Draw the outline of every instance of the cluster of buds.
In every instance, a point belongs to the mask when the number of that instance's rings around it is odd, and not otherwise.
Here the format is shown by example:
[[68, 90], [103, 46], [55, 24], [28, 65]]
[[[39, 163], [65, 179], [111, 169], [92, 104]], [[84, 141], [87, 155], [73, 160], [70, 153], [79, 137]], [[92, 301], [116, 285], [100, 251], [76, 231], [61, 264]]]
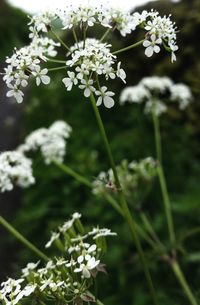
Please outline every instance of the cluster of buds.
[[[144, 193], [146, 195], [151, 188], [152, 182], [157, 173], [157, 163], [152, 157], [148, 157], [138, 162], [134, 161], [129, 163], [127, 160], [123, 160], [120, 165], [117, 166], [117, 170], [119, 178], [123, 191], [127, 198], [131, 202], [140, 202], [144, 199], [143, 197]], [[115, 181], [113, 173], [111, 169], [106, 172], [101, 172], [98, 176], [93, 183], [93, 193], [97, 195], [102, 195], [106, 192], [108, 192], [112, 195], [115, 195], [118, 191], [115, 185]]]

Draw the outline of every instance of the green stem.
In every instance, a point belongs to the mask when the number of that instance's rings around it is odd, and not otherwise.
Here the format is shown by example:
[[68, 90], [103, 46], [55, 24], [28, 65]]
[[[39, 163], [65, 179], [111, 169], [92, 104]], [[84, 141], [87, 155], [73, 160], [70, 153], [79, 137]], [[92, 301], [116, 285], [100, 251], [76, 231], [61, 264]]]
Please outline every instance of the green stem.
[[123, 48], [112, 53], [114, 55], [127, 51], [141, 45], [144, 41], [144, 39], [140, 41], [127, 47]]
[[155, 113], [155, 111], [152, 111], [154, 128], [155, 138], [156, 152], [157, 158], [159, 162], [158, 171], [158, 175], [160, 183], [161, 189], [164, 205], [168, 228], [170, 241], [172, 246], [175, 247], [176, 243], [175, 233], [173, 220], [169, 195], [167, 187], [164, 173], [162, 165], [162, 158], [161, 141], [160, 128], [158, 116]]
[[77, 45], [78, 45], [78, 40], [75, 29], [74, 30], [74, 26], [72, 30], [74, 38], [74, 39]]
[[108, 28], [102, 36], [100, 40], [100, 42], [104, 42], [103, 41], [107, 36], [110, 32], [111, 30], [111, 28]]
[[180, 241], [182, 242], [186, 240], [188, 238], [192, 236], [200, 233], [200, 227], [195, 227], [197, 228], [194, 228], [189, 231], [179, 238]]
[[17, 239], [28, 248], [33, 252], [39, 256], [41, 258], [46, 261], [50, 260], [49, 259], [46, 255], [37, 248], [22, 235], [12, 226], [1, 216], [0, 217], [0, 224], [8, 231]]
[[[91, 182], [88, 179], [76, 172], [66, 165], [63, 164], [56, 161], [52, 162], [60, 169], [64, 172], [69, 175], [75, 179], [79, 182], [88, 187], [91, 189], [93, 188], [93, 186]], [[108, 194], [107, 195], [106, 193], [102, 195], [111, 205], [116, 211], [123, 216], [123, 213], [120, 207], [116, 201]]]
[[56, 162], [58, 161], [53, 161], [54, 164], [63, 171], [67, 174], [71, 176], [81, 183], [90, 188], [92, 188], [92, 183], [87, 179], [81, 175], [76, 172], [66, 165], [65, 165], [62, 163]]
[[61, 63], [66, 64], [66, 61], [62, 60], [54, 59], [52, 59], [48, 57], [47, 56], [47, 60], [50, 62], [55, 63]]
[[97, 121], [102, 138], [111, 166], [115, 180], [116, 185], [118, 190], [119, 199], [124, 216], [130, 228], [132, 236], [133, 239], [140, 257], [141, 262], [143, 266], [143, 268], [147, 282], [150, 292], [154, 304], [158, 304], [158, 303], [155, 291], [150, 273], [147, 265], [146, 260], [140, 241], [138, 237], [137, 230], [127, 203], [122, 190], [118, 176], [112, 153], [104, 127], [99, 111], [96, 105], [96, 101], [94, 96], [91, 92], [90, 98], [91, 104]]
[[149, 232], [149, 233], [156, 242], [160, 247], [161, 248], [163, 253], [167, 252], [165, 250], [165, 249], [164, 245], [162, 243], [156, 233], [151, 223], [148, 218], [143, 211], [142, 213], [141, 211], [140, 215], [143, 223], [146, 228], [147, 232]]
[[123, 212], [121, 208], [115, 199], [110, 195], [106, 193], [102, 194], [102, 195], [111, 205], [123, 218], [123, 215], [124, 217]]
[[183, 289], [191, 305], [198, 305], [198, 304], [188, 284], [186, 279], [183, 274], [181, 269], [177, 261], [175, 259], [171, 264], [172, 270], [173, 270], [176, 277]]
[[52, 29], [51, 31], [56, 38], [67, 50], [67, 51], [71, 52], [70, 48], [68, 46], [56, 33], [56, 31], [55, 33]]
[[65, 69], [67, 69], [67, 66], [60, 66], [62, 67], [57, 67], [48, 69], [49, 72], [54, 71]]

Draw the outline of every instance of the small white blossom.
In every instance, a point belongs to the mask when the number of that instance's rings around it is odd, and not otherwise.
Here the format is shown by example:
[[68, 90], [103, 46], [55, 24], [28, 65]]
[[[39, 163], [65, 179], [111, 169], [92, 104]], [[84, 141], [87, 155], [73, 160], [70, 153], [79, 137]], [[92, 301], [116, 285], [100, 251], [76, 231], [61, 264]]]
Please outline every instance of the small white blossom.
[[[88, 251], [86, 251], [85, 255], [82, 255], [78, 257], [77, 261], [79, 265], [79, 267], [74, 269], [74, 272], [77, 273], [81, 272], [84, 278], [89, 278], [91, 277], [91, 273], [90, 271], [94, 269], [99, 265], [100, 261], [101, 260], [96, 260], [96, 258], [87, 253], [94, 252], [89, 250], [92, 248], [89, 248]], [[96, 251], [96, 248], [95, 249]]]
[[64, 84], [67, 89], [67, 91], [71, 91], [73, 85], [77, 85], [78, 84], [78, 80], [77, 79], [74, 72], [68, 71], [67, 73], [69, 77], [67, 78], [65, 78], [62, 80]]
[[143, 42], [143, 46], [147, 49], [145, 49], [145, 54], [147, 57], [151, 57], [155, 51], [156, 54], [157, 53], [161, 52], [160, 51], [160, 46], [158, 45], [162, 44], [162, 42], [161, 38], [157, 38], [155, 34], [152, 34], [150, 38], [150, 40], [146, 40]]
[[41, 70], [40, 66], [36, 66], [35, 69], [36, 70], [32, 72], [33, 76], [35, 76], [36, 80], [37, 87], [38, 86], [39, 86], [41, 82], [46, 85], [50, 83], [50, 77], [46, 75], [48, 73], [48, 69], [45, 69], [47, 68]]
[[46, 243], [45, 248], [47, 248], [51, 247], [51, 246], [55, 241], [59, 239], [60, 235], [59, 233], [52, 232], [52, 234], [50, 240]]
[[100, 237], [115, 236], [118, 234], [114, 232], [113, 233], [110, 229], [104, 228], [100, 228], [96, 227], [98, 228], [93, 228], [93, 229], [90, 233], [89, 231], [89, 235], [92, 235], [94, 240], [99, 238]]
[[17, 103], [22, 103], [24, 94], [19, 88], [17, 85], [13, 85], [9, 83], [8, 86], [9, 89], [12, 89], [8, 91], [6, 95], [8, 96], [6, 97], [14, 97], [16, 99]]
[[81, 85], [79, 85], [79, 88], [84, 90], [84, 95], [85, 97], [89, 97], [91, 94], [91, 93], [95, 91], [95, 89], [93, 85], [93, 80], [88, 80], [88, 81], [84, 79], [81, 80]]
[[112, 97], [112, 96], [116, 95], [113, 92], [109, 91], [107, 91], [107, 87], [106, 86], [102, 86], [100, 91], [97, 91], [95, 92], [97, 96], [99, 96], [97, 100], [97, 106], [99, 106], [103, 103], [104, 104], [106, 108], [110, 108], [114, 106], [114, 101]]

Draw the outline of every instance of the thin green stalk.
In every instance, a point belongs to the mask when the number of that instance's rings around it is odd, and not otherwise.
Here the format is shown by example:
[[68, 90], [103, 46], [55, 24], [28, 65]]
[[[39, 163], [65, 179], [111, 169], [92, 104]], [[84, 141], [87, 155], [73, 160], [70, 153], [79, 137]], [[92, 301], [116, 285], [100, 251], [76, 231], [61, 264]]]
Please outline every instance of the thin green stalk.
[[175, 259], [171, 264], [172, 270], [173, 270], [176, 277], [183, 289], [185, 294], [187, 297], [191, 305], [198, 305], [198, 304], [188, 284], [186, 279], [183, 274], [181, 269], [177, 261]]
[[175, 247], [176, 243], [175, 233], [173, 220], [169, 195], [167, 187], [163, 169], [162, 164], [162, 159], [161, 140], [160, 129], [158, 116], [155, 113], [155, 111], [152, 112], [153, 118], [154, 130], [155, 136], [156, 154], [159, 162], [158, 171], [158, 175], [160, 183], [163, 199], [165, 211], [167, 222], [169, 234], [170, 241], [172, 246]]
[[100, 42], [104, 42], [103, 41], [107, 36], [110, 32], [111, 30], [111, 28], [108, 28], [105, 32], [100, 39]]
[[144, 39], [140, 41], [129, 46], [113, 52], [112, 54], [115, 55], [129, 50], [141, 45], [144, 41]]
[[71, 52], [70, 47], [68, 47], [68, 46], [57, 34], [57, 33], [52, 30], [51, 31], [56, 38], [61, 44], [62, 45], [66, 48], [64, 49], [67, 49], [67, 51]]
[[72, 30], [74, 38], [74, 39], [76, 43], [77, 44], [78, 44], [78, 40], [75, 29], [74, 30], [74, 26]]
[[143, 211], [142, 213], [141, 211], [140, 215], [143, 223], [146, 228], [147, 232], [149, 232], [149, 233], [156, 242], [160, 247], [164, 253], [166, 252], [165, 249], [165, 247], [160, 240], [155, 231], [151, 223], [148, 218]]
[[54, 164], [63, 171], [74, 178], [81, 183], [90, 188], [92, 188], [92, 183], [87, 179], [76, 172], [66, 165], [65, 165], [62, 163], [56, 162], [58, 161], [53, 161]]
[[[93, 188], [93, 186], [91, 182], [88, 179], [76, 172], [66, 165], [58, 162], [56, 161], [52, 162], [60, 169], [64, 172], [69, 175], [75, 179], [79, 182], [83, 184], [91, 189]], [[119, 205], [110, 195], [105, 193], [103, 196], [112, 206], [116, 211], [123, 216], [123, 213]]]
[[112, 206], [123, 218], [123, 215], [124, 217], [123, 212], [121, 208], [114, 198], [108, 194], [106, 193], [102, 195]]
[[200, 233], [200, 227], [195, 227], [197, 228], [194, 228], [190, 230], [179, 238], [179, 241], [183, 242], [184, 241], [188, 238], [192, 236]]
[[30, 242], [22, 235], [10, 224], [1, 216], [0, 217], [0, 224], [8, 231], [17, 239], [28, 248], [33, 252], [39, 256], [41, 258], [46, 261], [47, 261], [50, 259], [42, 252]]
[[54, 71], [62, 70], [63, 69], [67, 69], [67, 66], [60, 66], [62, 67], [57, 67], [48, 69], [49, 72]]
[[147, 282], [150, 292], [154, 304], [158, 304], [158, 303], [154, 287], [150, 273], [147, 264], [146, 260], [140, 241], [138, 237], [137, 230], [127, 203], [122, 190], [118, 176], [112, 153], [111, 150], [105, 130], [99, 111], [96, 105], [96, 101], [94, 96], [91, 92], [90, 98], [91, 104], [96, 118], [105, 148], [108, 156], [115, 180], [116, 186], [118, 190], [119, 199], [124, 215], [125, 218], [130, 228], [134, 242], [138, 251], [143, 268]]
[[55, 63], [61, 63], [66, 64], [66, 61], [62, 60], [54, 59], [52, 59], [48, 57], [47, 56], [47, 60], [50, 62]]

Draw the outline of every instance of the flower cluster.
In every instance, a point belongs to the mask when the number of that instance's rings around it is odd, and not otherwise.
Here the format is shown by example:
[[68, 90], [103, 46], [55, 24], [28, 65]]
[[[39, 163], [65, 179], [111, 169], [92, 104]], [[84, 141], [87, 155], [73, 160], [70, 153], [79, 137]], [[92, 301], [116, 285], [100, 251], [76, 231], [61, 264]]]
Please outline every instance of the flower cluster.
[[[138, 162], [132, 160], [129, 164], [127, 160], [123, 160], [120, 165], [117, 166], [118, 173], [120, 182], [123, 190], [128, 199], [130, 199], [130, 202], [141, 201], [144, 194], [147, 194], [151, 185], [153, 179], [157, 173], [157, 163], [152, 157], [148, 157]], [[111, 169], [106, 172], [101, 172], [98, 176], [93, 183], [93, 193], [97, 195], [105, 194], [103, 193], [107, 192], [111, 192], [113, 195], [118, 191], [115, 185], [115, 182], [112, 170]]]
[[31, 296], [31, 300], [34, 300], [38, 302], [50, 300], [54, 303], [59, 302], [76, 305], [91, 302], [95, 302], [95, 299], [89, 291], [89, 289], [93, 284], [93, 279], [97, 276], [98, 272], [105, 272], [105, 268], [101, 261], [104, 250], [102, 246], [105, 242], [105, 236], [110, 235], [116, 235], [108, 229], [101, 229], [95, 228], [90, 232], [86, 233], [84, 228], [80, 220], [81, 215], [78, 213], [74, 213], [69, 221], [65, 222], [59, 229], [57, 238], [54, 242], [62, 253], [62, 256], [57, 256], [47, 262], [46, 266], [41, 266], [41, 262], [33, 263], [29, 263], [22, 271], [21, 278], [16, 280], [10, 278], [1, 284], [0, 295], [0, 300], [3, 305], [14, 305], [19, 304], [25, 299]]
[[107, 7], [102, 5], [98, 6], [94, 6], [90, 5], [86, 6], [82, 5], [78, 5], [77, 7], [71, 5], [67, 7], [63, 10], [58, 10], [57, 15], [60, 19], [62, 21], [63, 29], [70, 29], [74, 27], [91, 27], [97, 24], [107, 28], [115, 28], [120, 32], [122, 36], [126, 36], [126, 35], [131, 33], [135, 29], [137, 25], [131, 13], [126, 11], [119, 10], [111, 7]]
[[191, 91], [187, 85], [183, 84], [174, 84], [172, 80], [167, 77], [159, 77], [156, 76], [152, 77], [146, 77], [141, 80], [138, 85], [134, 86], [127, 87], [121, 92], [120, 101], [122, 105], [126, 102], [133, 103], [141, 103], [145, 102], [145, 113], [152, 113], [153, 110], [157, 116], [158, 116], [167, 111], [167, 103], [164, 103], [165, 100], [172, 102], [177, 102], [180, 110], [184, 110], [188, 106], [192, 100], [192, 95]]
[[42, 155], [46, 164], [50, 164], [53, 161], [63, 162], [64, 157], [66, 152], [66, 139], [68, 139], [72, 130], [72, 129], [66, 122], [62, 121], [56, 121], [48, 128], [41, 128], [34, 131], [25, 139], [24, 144], [19, 146], [18, 150], [24, 153], [31, 151], [36, 151], [34, 150], [40, 149]]
[[32, 164], [31, 160], [25, 157], [22, 153], [15, 151], [7, 151], [9, 152], [4, 152], [0, 154], [0, 192], [9, 191], [13, 189], [14, 185], [15, 184], [21, 187], [27, 187], [35, 182], [32, 171]]
[[57, 53], [54, 46], [59, 46], [60, 44], [55, 42], [51, 39], [47, 37], [34, 37], [33, 41], [31, 42], [29, 46], [24, 47], [19, 50], [15, 49], [14, 53], [11, 57], [7, 57], [6, 62], [8, 65], [5, 69], [5, 74], [3, 78], [9, 90], [7, 93], [7, 97], [14, 97], [18, 103], [22, 103], [24, 94], [22, 90], [26, 87], [31, 76], [35, 78], [37, 86], [38, 86], [42, 83], [46, 85], [50, 83], [50, 78], [47, 74], [49, 70], [47, 68], [41, 69], [41, 63], [47, 60], [46, 56], [55, 57]]
[[178, 46], [176, 44], [176, 36], [177, 28], [174, 22], [171, 21], [170, 16], [165, 16], [161, 17], [157, 11], [153, 11], [148, 12], [144, 10], [141, 15], [136, 14], [136, 18], [140, 18], [139, 19], [142, 23], [142, 27], [147, 31], [146, 35], [146, 39], [144, 40], [143, 45], [145, 48], [145, 56], [150, 57], [155, 53], [159, 53], [161, 49], [161, 45], [163, 45], [165, 49], [171, 53], [171, 60], [172, 62], [176, 61], [176, 57], [175, 53], [178, 49]]
[[[172, 55], [172, 61], [175, 61], [175, 52], [178, 48], [176, 44], [176, 27], [169, 17], [161, 17], [157, 11], [144, 11], [141, 13], [131, 13], [104, 6], [79, 5], [77, 6], [71, 6], [52, 12], [48, 11], [32, 17], [29, 26], [31, 42], [29, 46], [23, 48], [15, 51], [11, 57], [6, 59], [8, 65], [5, 69], [4, 79], [9, 89], [7, 93], [8, 97], [14, 96], [19, 104], [22, 102], [24, 94], [22, 89], [28, 85], [28, 80], [32, 75], [36, 80], [36, 84], [49, 84], [50, 80], [47, 67], [41, 69], [41, 64], [48, 61], [50, 57], [55, 57], [57, 54], [55, 47], [62, 45], [67, 49], [67, 59], [54, 61], [66, 63], [67, 76], [62, 80], [69, 92], [73, 85], [77, 85], [84, 90], [84, 96], [89, 97], [91, 93], [95, 93], [98, 98], [97, 105], [104, 104], [108, 109], [114, 105], [113, 92], [109, 91], [105, 85], [105, 80], [112, 79], [118, 77], [125, 82], [126, 75], [119, 61], [117, 64], [117, 58], [111, 51], [111, 45], [102, 41], [107, 37], [104, 34], [100, 39], [87, 37], [87, 29], [98, 24], [104, 27], [113, 31], [118, 30], [123, 37], [129, 34], [139, 26], [145, 30], [145, 38], [143, 42], [145, 49], [145, 54], [149, 57], [160, 51], [162, 44]], [[74, 35], [75, 45], [70, 47], [55, 33], [54, 24], [56, 20], [56, 27], [61, 26], [60, 30], [72, 30]], [[76, 34], [76, 27], [82, 31], [81, 36], [85, 38], [79, 41]], [[98, 77], [104, 76], [103, 85], [100, 85]], [[50, 34], [55, 36], [58, 41], [57, 43], [49, 37]]]
[[125, 72], [121, 67], [121, 63], [120, 61], [115, 69], [113, 66], [116, 60], [116, 56], [111, 53], [110, 50], [111, 45], [104, 43], [102, 43], [98, 40], [91, 38], [86, 39], [86, 40], [74, 45], [70, 50], [71, 55], [71, 59], [66, 62], [66, 64], [70, 69], [75, 67], [75, 72], [67, 71], [68, 77], [63, 79], [63, 82], [69, 92], [71, 90], [73, 85], [79, 84], [79, 88], [84, 90], [84, 96], [89, 97], [93, 91], [97, 97], [98, 95], [97, 104], [98, 106], [103, 103], [108, 109], [114, 105], [114, 101], [111, 97], [115, 95], [112, 91], [107, 91], [107, 86], [100, 86], [99, 81], [99, 76], [105, 76], [106, 80], [110, 79], [114, 79], [117, 77], [121, 78], [125, 82], [126, 75]]

